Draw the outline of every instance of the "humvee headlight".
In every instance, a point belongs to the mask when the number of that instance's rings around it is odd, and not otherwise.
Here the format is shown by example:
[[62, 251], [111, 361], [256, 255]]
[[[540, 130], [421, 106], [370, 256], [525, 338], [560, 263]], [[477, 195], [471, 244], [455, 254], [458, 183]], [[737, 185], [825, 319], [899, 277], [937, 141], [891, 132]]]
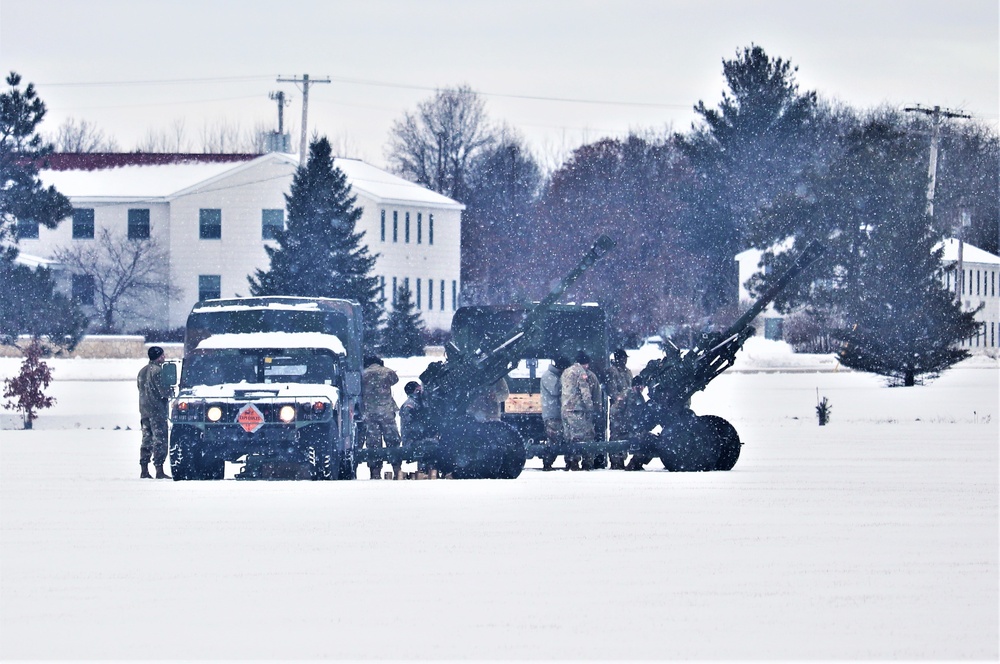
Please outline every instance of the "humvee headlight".
[[290, 405], [285, 405], [280, 408], [279, 415], [279, 420], [285, 423], [289, 423], [295, 420], [296, 410], [294, 406]]
[[217, 406], [211, 406], [207, 411], [206, 416], [209, 421], [213, 422], [217, 422], [221, 419], [222, 415], [222, 409]]

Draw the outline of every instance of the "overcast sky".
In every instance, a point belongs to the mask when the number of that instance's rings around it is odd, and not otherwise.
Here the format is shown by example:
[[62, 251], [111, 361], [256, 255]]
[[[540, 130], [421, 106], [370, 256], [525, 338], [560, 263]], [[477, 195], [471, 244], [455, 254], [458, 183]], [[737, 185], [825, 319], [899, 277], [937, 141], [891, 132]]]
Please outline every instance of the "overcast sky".
[[594, 0], [412, 1], [394, 0], [314, 1], [128, 0], [0, 0], [0, 68], [17, 71], [35, 84], [50, 110], [42, 130], [52, 132], [68, 117], [89, 120], [117, 139], [122, 149], [131, 149], [150, 130], [166, 130], [181, 118], [193, 149], [199, 149], [204, 128], [225, 122], [249, 129], [262, 122], [277, 128], [277, 105], [267, 94], [282, 89], [292, 98], [284, 119], [297, 132], [301, 124], [301, 92], [294, 83], [276, 83], [277, 76], [332, 79], [310, 89], [309, 128], [329, 136], [337, 149], [381, 166], [391, 124], [437, 88], [467, 84], [485, 95], [490, 117], [518, 129], [545, 162], [582, 143], [635, 130], [687, 130], [695, 118], [691, 109], [700, 99], [715, 107], [724, 89], [720, 63], [753, 42], [798, 66], [800, 88], [859, 107], [919, 104], [961, 109], [996, 129], [1000, 104], [1000, 12], [997, 0]]

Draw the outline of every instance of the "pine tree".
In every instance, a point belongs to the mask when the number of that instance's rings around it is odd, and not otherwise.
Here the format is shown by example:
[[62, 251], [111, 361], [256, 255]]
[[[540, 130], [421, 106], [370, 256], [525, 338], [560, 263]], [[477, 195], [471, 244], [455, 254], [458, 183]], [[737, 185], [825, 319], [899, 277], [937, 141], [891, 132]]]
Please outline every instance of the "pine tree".
[[72, 349], [82, 335], [87, 321], [80, 309], [68, 298], [55, 291], [55, 283], [50, 272], [43, 269], [34, 270], [15, 263], [18, 220], [29, 220], [49, 228], [55, 228], [60, 221], [72, 214], [72, 204], [52, 186], [45, 188], [38, 177], [38, 165], [53, 149], [45, 144], [37, 129], [46, 114], [46, 109], [31, 83], [21, 90], [21, 76], [12, 72], [6, 79], [9, 89], [0, 95], [0, 343], [15, 345], [17, 335], [47, 336], [54, 342]]
[[357, 301], [362, 305], [364, 319], [365, 347], [371, 349], [377, 347], [384, 303], [378, 278], [371, 275], [378, 255], [371, 255], [363, 241], [365, 233], [356, 231], [356, 225], [362, 214], [345, 174], [334, 165], [330, 143], [324, 136], [310, 144], [308, 163], [298, 168], [292, 182], [290, 194], [286, 194], [287, 228], [276, 235], [277, 246], [265, 247], [271, 263], [268, 271], [258, 270], [249, 279], [251, 293], [256, 296], [273, 295], [344, 298]]
[[412, 294], [408, 286], [405, 282], [397, 289], [395, 306], [388, 315], [384, 335], [384, 342], [381, 348], [382, 354], [389, 357], [410, 357], [423, 355], [424, 345], [425, 328], [420, 313], [414, 308]]
[[[784, 306], [804, 299], [830, 319], [843, 321], [831, 334], [842, 342], [841, 361], [847, 366], [889, 377], [892, 383], [914, 385], [920, 376], [934, 377], [969, 354], [953, 346], [975, 333], [976, 325], [972, 313], [964, 313], [944, 285], [940, 251], [933, 250], [940, 238], [926, 209], [927, 177], [922, 145], [902, 129], [898, 115], [892, 112], [872, 117], [846, 135], [841, 155], [823, 172], [814, 176], [802, 192], [769, 210], [770, 222], [796, 238], [797, 247], [817, 238], [827, 246], [820, 273], [812, 273], [813, 281], [803, 279], [779, 299]], [[781, 273], [790, 253], [776, 259], [772, 276]]]

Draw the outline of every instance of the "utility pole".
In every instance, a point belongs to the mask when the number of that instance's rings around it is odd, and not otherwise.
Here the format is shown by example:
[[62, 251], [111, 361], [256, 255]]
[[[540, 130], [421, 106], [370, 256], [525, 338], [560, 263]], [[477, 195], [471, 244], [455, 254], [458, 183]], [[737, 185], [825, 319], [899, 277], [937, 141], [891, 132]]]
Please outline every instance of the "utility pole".
[[970, 115], [960, 111], [948, 109], [943, 109], [939, 106], [935, 106], [931, 109], [918, 105], [903, 109], [908, 112], [915, 112], [930, 116], [932, 125], [929, 166], [929, 180], [927, 196], [927, 213], [932, 216], [934, 211], [934, 200], [936, 181], [937, 157], [941, 122], [942, 118], [957, 118], [970, 119]]
[[283, 109], [286, 104], [291, 102], [286, 102], [284, 91], [278, 91], [269, 93], [269, 99], [277, 101], [278, 111], [278, 133], [283, 135]]
[[309, 88], [311, 84], [320, 83], [331, 83], [330, 78], [311, 80], [308, 74], [304, 74], [301, 79], [295, 78], [278, 78], [276, 82], [289, 82], [302, 84], [302, 102], [303, 106], [302, 113], [302, 121], [300, 145], [300, 166], [304, 167], [306, 163], [307, 145], [307, 128], [308, 98]]

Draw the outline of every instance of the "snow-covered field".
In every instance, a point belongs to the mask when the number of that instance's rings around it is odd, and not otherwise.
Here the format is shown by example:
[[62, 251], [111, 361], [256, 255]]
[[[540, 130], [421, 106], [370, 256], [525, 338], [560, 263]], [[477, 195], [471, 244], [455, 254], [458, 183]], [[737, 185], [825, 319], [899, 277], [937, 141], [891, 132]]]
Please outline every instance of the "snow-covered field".
[[[56, 406], [42, 414], [33, 431], [20, 431], [9, 412], [0, 423], [0, 658], [125, 659], [489, 658], [574, 659], [999, 658], [998, 642], [998, 369], [995, 361], [973, 358], [924, 387], [888, 389], [878, 377], [843, 371], [828, 356], [792, 356], [779, 347], [751, 342], [735, 367], [695, 398], [695, 410], [730, 418], [746, 443], [739, 464], [729, 473], [669, 474], [654, 462], [648, 472], [541, 473], [536, 459], [516, 481], [310, 482], [175, 482], [138, 480], [138, 420], [134, 379], [141, 361], [54, 360]], [[818, 389], [833, 405], [831, 425], [817, 427], [814, 409]], [[420, 372], [422, 360], [386, 360], [406, 381]], [[17, 360], [0, 360], [0, 379], [16, 372]]]

